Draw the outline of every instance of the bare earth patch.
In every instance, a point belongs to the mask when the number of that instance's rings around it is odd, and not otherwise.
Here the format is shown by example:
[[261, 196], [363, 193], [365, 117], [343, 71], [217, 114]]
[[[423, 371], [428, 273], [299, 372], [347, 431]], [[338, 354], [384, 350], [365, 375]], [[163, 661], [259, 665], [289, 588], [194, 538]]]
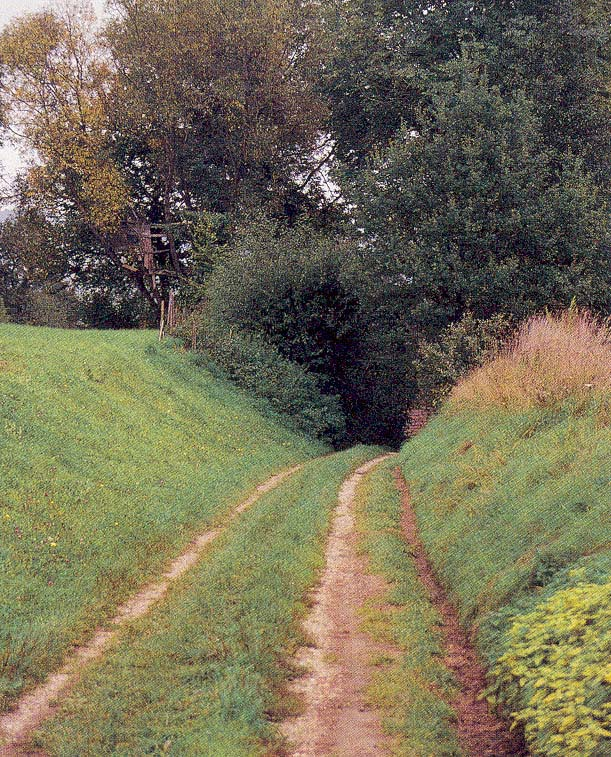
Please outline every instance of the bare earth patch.
[[369, 635], [359, 630], [361, 624], [360, 609], [371, 599], [385, 596], [387, 585], [383, 579], [368, 572], [366, 561], [359, 556], [357, 549], [359, 539], [354, 517], [355, 495], [360, 479], [389, 456], [382, 456], [363, 465], [345, 481], [340, 491], [326, 552], [326, 564], [320, 583], [313, 596], [313, 608], [303, 627], [314, 646], [302, 649], [297, 660], [308, 673], [292, 682], [291, 692], [298, 695], [305, 705], [303, 714], [287, 719], [280, 728], [289, 745], [288, 750], [293, 757], [322, 757], [327, 754], [336, 757], [367, 757], [388, 754], [390, 741], [383, 733], [377, 713], [366, 705], [365, 698], [372, 672], [372, 658], [381, 653], [389, 653], [387, 648], [375, 643]]
[[[21, 757], [40, 753], [30, 749], [27, 742], [33, 731], [41, 725], [43, 721], [54, 714], [60, 699], [74, 687], [84, 666], [101, 657], [108, 647], [116, 638], [122, 625], [144, 616], [167, 592], [171, 584], [195, 566], [205, 548], [219, 536], [223, 529], [219, 527], [205, 532], [192, 541], [189, 548], [174, 560], [159, 581], [149, 584], [117, 609], [116, 614], [106, 627], [98, 629], [87, 643], [74, 649], [69, 658], [62, 667], [43, 683], [21, 697], [13, 709], [0, 717], [0, 756], [5, 757]], [[255, 489], [254, 493], [234, 509], [226, 522], [230, 522], [256, 502], [261, 496], [275, 488], [303, 466], [299, 465], [273, 476]]]
[[458, 613], [435, 576], [421, 541], [408, 487], [401, 471], [398, 467], [395, 472], [396, 485], [401, 493], [403, 502], [402, 529], [415, 563], [420, 579], [427, 590], [432, 603], [441, 616], [442, 624], [441, 628], [446, 655], [445, 664], [455, 674], [460, 691], [450, 704], [456, 713], [458, 720], [457, 726], [459, 743], [467, 755], [474, 757], [513, 757], [526, 754], [523, 742], [519, 734], [510, 733], [506, 723], [489, 710], [487, 703], [480, 697], [486, 686], [485, 672], [477, 657], [476, 653], [460, 623]]

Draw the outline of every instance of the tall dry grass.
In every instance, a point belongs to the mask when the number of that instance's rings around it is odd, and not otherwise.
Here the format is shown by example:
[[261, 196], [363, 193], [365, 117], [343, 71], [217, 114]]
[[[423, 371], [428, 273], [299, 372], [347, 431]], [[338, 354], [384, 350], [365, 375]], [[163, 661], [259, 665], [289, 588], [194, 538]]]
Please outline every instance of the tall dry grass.
[[582, 398], [593, 393], [611, 392], [611, 322], [598, 319], [586, 312], [572, 309], [557, 315], [543, 315], [532, 317], [521, 326], [512, 342], [493, 359], [461, 380], [452, 391], [451, 404], [460, 406], [525, 408], [555, 405], [571, 397]]

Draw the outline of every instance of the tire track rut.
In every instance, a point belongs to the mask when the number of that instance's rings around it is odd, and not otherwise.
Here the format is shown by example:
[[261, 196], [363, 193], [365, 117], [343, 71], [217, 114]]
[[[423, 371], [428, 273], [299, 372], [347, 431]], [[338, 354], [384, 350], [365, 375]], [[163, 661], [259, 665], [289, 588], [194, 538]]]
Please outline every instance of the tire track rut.
[[484, 669], [479, 661], [474, 648], [460, 624], [458, 612], [435, 575], [421, 540], [414, 510], [412, 506], [409, 488], [401, 470], [397, 467], [394, 473], [396, 485], [402, 497], [402, 530], [416, 566], [419, 577], [441, 619], [441, 631], [446, 655], [445, 664], [454, 674], [458, 682], [459, 690], [455, 698], [449, 703], [457, 715], [458, 740], [467, 755], [474, 757], [522, 757], [527, 754], [523, 740], [518, 732], [510, 732], [507, 723], [490, 711], [486, 702], [481, 696], [486, 687], [486, 678]]
[[326, 564], [319, 584], [313, 595], [313, 609], [304, 623], [304, 630], [314, 644], [299, 651], [297, 661], [308, 673], [293, 681], [290, 689], [305, 703], [302, 715], [289, 718], [281, 725], [281, 731], [288, 743], [287, 752], [294, 757], [374, 757], [389, 754], [389, 740], [383, 733], [378, 713], [365, 704], [366, 690], [371, 678], [371, 657], [377, 653], [390, 651], [388, 647], [377, 644], [369, 635], [359, 629], [361, 623], [360, 610], [366, 601], [385, 594], [387, 586], [383, 578], [369, 573], [366, 560], [358, 554], [358, 536], [354, 512], [356, 492], [361, 478], [390, 456], [385, 455], [368, 462], [357, 469], [344, 483], [340, 491], [326, 550]]

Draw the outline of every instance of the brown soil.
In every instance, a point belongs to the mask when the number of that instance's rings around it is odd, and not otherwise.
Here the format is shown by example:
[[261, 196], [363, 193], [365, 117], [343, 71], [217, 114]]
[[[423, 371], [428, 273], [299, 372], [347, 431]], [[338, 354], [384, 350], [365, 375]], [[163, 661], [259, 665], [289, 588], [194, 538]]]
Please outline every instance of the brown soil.
[[304, 706], [303, 714], [287, 719], [280, 728], [289, 745], [288, 752], [295, 757], [368, 757], [389, 754], [389, 742], [383, 733], [376, 712], [366, 705], [365, 696], [371, 673], [372, 657], [380, 653], [388, 654], [389, 650], [378, 645], [366, 634], [358, 630], [361, 623], [360, 610], [367, 601], [385, 595], [387, 586], [382, 578], [369, 574], [365, 560], [358, 556], [358, 536], [354, 515], [355, 495], [360, 479], [388, 456], [369, 461], [345, 481], [340, 491], [326, 552], [326, 564], [320, 583], [313, 596], [313, 608], [303, 627], [314, 645], [300, 650], [296, 661], [309, 672], [292, 682], [291, 692], [298, 695]]
[[[87, 643], [74, 649], [63, 666], [43, 683], [21, 697], [12, 710], [0, 717], [0, 756], [5, 757], [22, 757], [41, 753], [28, 748], [28, 740], [34, 730], [56, 711], [59, 702], [75, 685], [81, 671], [86, 664], [100, 658], [117, 636], [122, 625], [144, 616], [167, 592], [171, 584], [196, 564], [207, 546], [218, 537], [223, 529], [215, 528], [200, 535], [190, 544], [188, 549], [174, 560], [158, 582], [149, 584], [118, 608], [115, 617], [109, 621], [108, 628], [98, 628]], [[232, 511], [225, 524], [230, 522], [252, 505], [265, 493], [269, 492], [302, 467], [296, 466], [272, 477], [257, 487], [254, 493]]]
[[435, 576], [421, 541], [408, 487], [401, 471], [398, 467], [395, 472], [395, 480], [403, 500], [402, 529], [414, 560], [420, 578], [441, 618], [441, 629], [446, 655], [445, 664], [455, 674], [459, 687], [458, 694], [450, 703], [457, 716], [457, 726], [459, 742], [465, 753], [474, 757], [507, 757], [527, 754], [523, 741], [518, 733], [510, 733], [506, 723], [489, 710], [487, 702], [479, 698], [486, 686], [485, 672], [468, 637], [460, 625], [458, 613]]

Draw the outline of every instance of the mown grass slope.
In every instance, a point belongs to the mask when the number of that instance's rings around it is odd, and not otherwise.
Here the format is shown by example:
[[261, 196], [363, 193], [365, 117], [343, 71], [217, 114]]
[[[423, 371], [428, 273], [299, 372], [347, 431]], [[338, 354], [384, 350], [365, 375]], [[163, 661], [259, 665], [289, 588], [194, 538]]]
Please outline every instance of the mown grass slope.
[[274, 471], [324, 451], [323, 446], [294, 433], [253, 406], [248, 398], [194, 365], [172, 345], [159, 346], [150, 332], [78, 332], [0, 325], [0, 709], [25, 686], [40, 678], [59, 662], [69, 645], [82, 638], [118, 604], [188, 542], [191, 536], [222, 514]]
[[270, 753], [282, 743], [274, 722], [293, 705], [283, 694], [283, 686], [291, 672], [286, 661], [303, 642], [299, 621], [306, 612], [306, 595], [323, 565], [326, 534], [341, 484], [354, 468], [379, 453], [377, 449], [359, 447], [311, 462], [233, 522], [229, 529], [212, 545], [204, 560], [173, 588], [165, 601], [124, 633], [120, 644], [101, 662], [85, 673], [79, 686], [64, 703], [57, 718], [47, 724], [36, 739], [47, 755], [66, 757], [159, 754], [205, 757], [252, 757]]
[[608, 328], [574, 312], [561, 317], [536, 319], [523, 328], [512, 348], [458, 385], [442, 412], [413, 440], [404, 445], [400, 459], [410, 485], [424, 541], [437, 572], [458, 603], [463, 620], [476, 631], [480, 647], [491, 668], [491, 697], [514, 713], [514, 718], [523, 724], [533, 754], [579, 757], [611, 754], [611, 621], [611, 388], [611, 343]]

